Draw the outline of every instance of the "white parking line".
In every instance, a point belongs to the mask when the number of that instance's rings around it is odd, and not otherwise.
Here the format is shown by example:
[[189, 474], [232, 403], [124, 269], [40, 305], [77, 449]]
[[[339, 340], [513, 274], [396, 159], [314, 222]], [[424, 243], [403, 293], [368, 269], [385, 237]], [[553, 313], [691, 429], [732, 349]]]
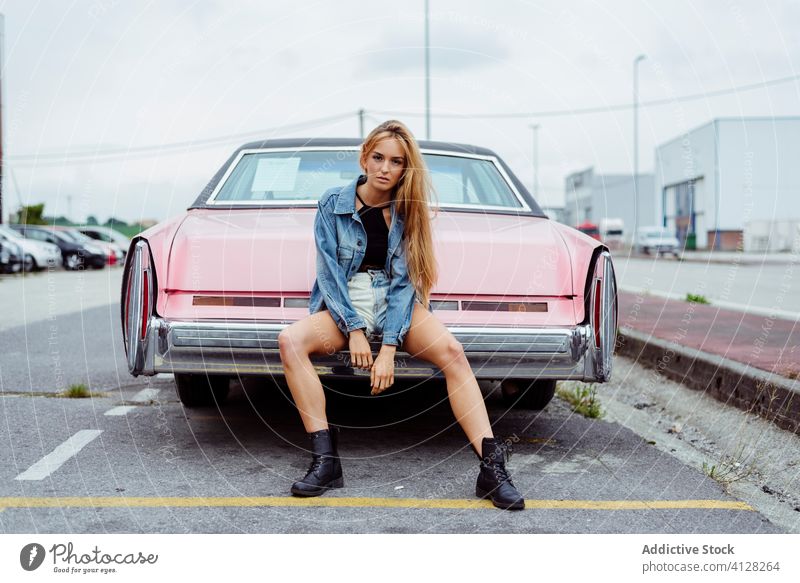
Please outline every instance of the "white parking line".
[[126, 414], [130, 411], [137, 408], [133, 406], [118, 406], [111, 409], [104, 413], [104, 415], [109, 416], [121, 416]]
[[159, 389], [148, 388], [140, 391], [132, 397], [131, 402], [146, 402], [155, 399], [159, 393]]
[[67, 440], [15, 478], [17, 480], [42, 480], [57, 470], [70, 458], [76, 455], [79, 451], [102, 433], [102, 430], [81, 430]]

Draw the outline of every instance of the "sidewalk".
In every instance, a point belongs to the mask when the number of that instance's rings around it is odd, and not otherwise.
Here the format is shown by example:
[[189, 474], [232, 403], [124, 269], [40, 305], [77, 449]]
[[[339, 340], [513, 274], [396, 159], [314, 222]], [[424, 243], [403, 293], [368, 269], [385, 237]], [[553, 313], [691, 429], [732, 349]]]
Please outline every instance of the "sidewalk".
[[650, 295], [635, 294], [620, 291], [618, 324], [621, 332], [617, 352], [635, 359], [692, 388], [709, 392], [718, 399], [770, 419], [783, 428], [800, 433], [800, 319], [793, 321]]
[[[680, 252], [680, 258], [674, 260], [709, 263], [752, 265], [800, 263], [800, 252], [780, 252], [772, 253], [750, 252], [721, 251], [717, 250], [701, 250], [695, 251], [685, 250]], [[633, 253], [628, 247], [612, 251], [613, 256], [617, 256], [641, 259], [654, 258], [654, 254], [648, 255], [640, 253]], [[662, 258], [675, 259], [670, 255], [663, 255]]]

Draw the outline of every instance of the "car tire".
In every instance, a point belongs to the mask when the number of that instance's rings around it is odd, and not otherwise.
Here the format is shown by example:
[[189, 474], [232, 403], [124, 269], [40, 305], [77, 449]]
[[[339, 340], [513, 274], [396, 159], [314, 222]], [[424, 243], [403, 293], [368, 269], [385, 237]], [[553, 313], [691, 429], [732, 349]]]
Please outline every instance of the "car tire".
[[64, 258], [64, 265], [65, 269], [70, 270], [77, 270], [81, 268], [83, 264], [83, 260], [78, 253], [68, 253]]
[[38, 270], [38, 266], [36, 261], [34, 257], [29, 254], [25, 254], [24, 259], [23, 267], [23, 271], [29, 272], [33, 272]]
[[214, 406], [221, 406], [226, 401], [230, 387], [230, 378], [226, 376], [198, 374], [175, 373], [175, 380], [178, 397], [184, 407], [188, 408]]
[[512, 407], [525, 409], [540, 410], [544, 409], [554, 396], [556, 387], [556, 379], [550, 379], [532, 380], [528, 379], [506, 379], [501, 382], [501, 387], [503, 398], [507, 405]]

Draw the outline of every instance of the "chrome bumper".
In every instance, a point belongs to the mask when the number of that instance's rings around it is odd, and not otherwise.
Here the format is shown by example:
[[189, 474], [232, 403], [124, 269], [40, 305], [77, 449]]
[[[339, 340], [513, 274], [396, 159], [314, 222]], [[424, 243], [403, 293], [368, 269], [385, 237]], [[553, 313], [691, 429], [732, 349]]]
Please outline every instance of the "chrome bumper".
[[[278, 335], [289, 323], [250, 322], [246, 323], [170, 321], [151, 316], [144, 343], [142, 365], [131, 369], [132, 374], [153, 375], [157, 373], [204, 373], [234, 375], [284, 375], [279, 352]], [[602, 371], [598, 370], [598, 354], [591, 342], [592, 332], [590, 325], [580, 325], [573, 328], [513, 328], [449, 327], [450, 331], [463, 346], [477, 379], [531, 378], [602, 381]], [[338, 377], [369, 376], [369, 372], [353, 369], [350, 365], [350, 353], [346, 350], [332, 355], [312, 355], [311, 359], [319, 375]], [[395, 364], [395, 377], [418, 379], [443, 376], [439, 369], [426, 361], [410, 357], [407, 353], [397, 350]], [[381, 343], [373, 342], [373, 349], [377, 352]]]

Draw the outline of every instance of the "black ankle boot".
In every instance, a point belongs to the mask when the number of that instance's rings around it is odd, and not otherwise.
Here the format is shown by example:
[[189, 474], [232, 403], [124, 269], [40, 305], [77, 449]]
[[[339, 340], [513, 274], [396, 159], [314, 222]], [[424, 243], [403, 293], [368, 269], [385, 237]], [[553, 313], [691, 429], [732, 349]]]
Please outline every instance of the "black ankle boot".
[[508, 446], [499, 438], [483, 438], [482, 445], [480, 471], [476, 485], [476, 495], [481, 498], [490, 498], [495, 507], [511, 510], [522, 510], [525, 506], [523, 498], [514, 485], [505, 467], [505, 461], [508, 455]]
[[341, 465], [337, 449], [338, 441], [338, 429], [322, 430], [308, 434], [311, 442], [312, 462], [305, 477], [291, 486], [292, 495], [308, 497], [321, 495], [330, 488], [343, 488], [343, 479]]

